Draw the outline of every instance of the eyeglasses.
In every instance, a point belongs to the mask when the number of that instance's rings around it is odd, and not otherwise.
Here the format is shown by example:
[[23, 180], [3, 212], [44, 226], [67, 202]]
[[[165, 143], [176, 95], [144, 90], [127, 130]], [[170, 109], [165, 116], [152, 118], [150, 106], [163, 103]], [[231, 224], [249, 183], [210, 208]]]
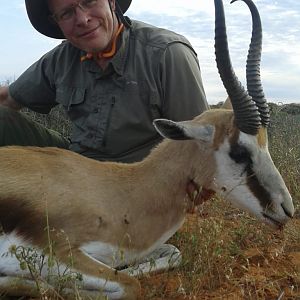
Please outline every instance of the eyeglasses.
[[52, 17], [57, 23], [70, 21], [73, 20], [76, 15], [76, 8], [78, 7], [83, 11], [87, 11], [97, 6], [98, 2], [98, 0], [83, 0], [76, 4], [74, 4], [58, 12], [53, 14]]

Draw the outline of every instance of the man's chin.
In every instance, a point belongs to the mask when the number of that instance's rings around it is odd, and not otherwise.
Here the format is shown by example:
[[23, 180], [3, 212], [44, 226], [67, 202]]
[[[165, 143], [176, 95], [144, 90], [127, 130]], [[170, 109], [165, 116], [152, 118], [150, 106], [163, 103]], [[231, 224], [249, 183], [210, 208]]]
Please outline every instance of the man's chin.
[[105, 50], [107, 47], [107, 45], [103, 45], [103, 41], [102, 43], [100, 43], [96, 41], [73, 41], [69, 40], [73, 46], [84, 51], [88, 53], [97, 53], [105, 51]]
[[88, 53], [98, 53], [105, 52], [106, 47], [100, 47], [97, 45], [98, 46], [91, 45], [88, 47], [87, 48], [85, 44], [85, 47], [81, 46], [83, 47], [77, 47], [83, 50]]

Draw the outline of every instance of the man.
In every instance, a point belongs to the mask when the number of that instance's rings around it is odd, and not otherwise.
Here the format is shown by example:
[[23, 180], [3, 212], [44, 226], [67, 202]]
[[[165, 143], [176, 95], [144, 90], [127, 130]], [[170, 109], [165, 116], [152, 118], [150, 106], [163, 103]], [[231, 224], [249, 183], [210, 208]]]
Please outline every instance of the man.
[[[143, 159], [161, 139], [151, 123], [156, 118], [167, 118], [177, 121], [191, 119], [208, 108], [202, 83], [196, 54], [189, 42], [183, 36], [136, 21], [132, 21], [123, 15], [131, 4], [131, 0], [25, 0], [28, 16], [35, 29], [49, 37], [66, 40], [45, 55], [28, 69], [11, 85], [0, 89], [0, 145], [22, 145], [53, 146], [67, 148], [93, 159], [126, 162], [134, 162]], [[59, 103], [63, 106], [72, 123], [72, 132], [68, 141], [57, 133], [29, 120], [18, 111], [24, 106], [38, 112], [47, 113]], [[189, 195], [197, 188], [188, 182], [187, 191]]]
[[49, 37], [68, 39], [48, 53], [26, 71], [9, 87], [2, 88], [0, 94], [0, 104], [15, 110], [25, 106], [38, 112], [47, 113], [57, 104], [61, 104], [65, 109], [73, 124], [69, 145], [55, 134], [18, 119], [18, 115], [2, 108], [1, 126], [0, 145], [13, 144], [68, 147], [72, 150], [94, 159], [128, 162], [139, 161], [161, 140], [152, 124], [153, 119], [163, 117], [178, 121], [192, 118], [208, 108], [200, 75], [196, 54], [187, 40], [183, 37], [171, 32], [125, 18], [123, 14], [130, 6], [131, 0], [86, 0], [79, 2], [72, 0], [49, 0], [49, 11], [46, 0], [26, 0], [26, 6], [29, 17], [34, 27], [40, 32]]

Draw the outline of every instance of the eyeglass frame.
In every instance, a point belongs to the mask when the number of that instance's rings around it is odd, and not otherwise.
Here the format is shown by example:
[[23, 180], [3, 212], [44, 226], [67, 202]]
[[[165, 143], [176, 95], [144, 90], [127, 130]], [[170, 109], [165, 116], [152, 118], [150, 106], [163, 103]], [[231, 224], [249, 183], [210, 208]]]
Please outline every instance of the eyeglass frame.
[[[97, 6], [99, 0], [82, 0], [77, 3], [78, 4], [73, 4], [63, 9], [58, 12], [54, 13], [51, 15], [49, 16], [57, 23], [68, 22], [72, 20], [73, 20], [76, 15], [76, 8], [78, 7], [83, 11], [85, 12]], [[68, 12], [72, 14], [66, 19], [63, 19], [62, 15], [65, 13], [69, 13]], [[83, 4], [86, 2], [92, 2], [91, 7], [86, 7], [86, 4]]]

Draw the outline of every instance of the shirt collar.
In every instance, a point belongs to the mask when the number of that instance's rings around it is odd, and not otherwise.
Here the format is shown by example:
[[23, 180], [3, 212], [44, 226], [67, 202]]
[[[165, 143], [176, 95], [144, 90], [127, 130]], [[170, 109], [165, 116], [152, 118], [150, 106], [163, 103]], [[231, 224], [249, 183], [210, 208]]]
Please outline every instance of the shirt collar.
[[[120, 38], [120, 46], [115, 55], [110, 59], [108, 64], [107, 69], [113, 68], [116, 73], [121, 76], [124, 74], [125, 64], [128, 52], [129, 46], [129, 44], [130, 28], [125, 28], [123, 32], [121, 33]], [[87, 60], [83, 62], [82, 63], [86, 69], [90, 72], [95, 73], [98, 75], [102, 76], [107, 73], [105, 69], [104, 72], [97, 64], [94, 60]]]

